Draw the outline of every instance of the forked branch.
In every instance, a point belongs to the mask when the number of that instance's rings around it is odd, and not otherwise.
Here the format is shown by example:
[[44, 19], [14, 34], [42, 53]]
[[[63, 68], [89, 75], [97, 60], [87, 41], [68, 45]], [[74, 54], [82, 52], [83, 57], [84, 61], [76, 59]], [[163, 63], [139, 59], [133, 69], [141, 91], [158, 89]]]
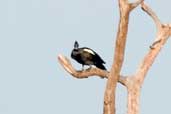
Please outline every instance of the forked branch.
[[154, 12], [144, 3], [142, 3], [142, 9], [148, 14], [149, 14], [150, 18], [151, 16], [153, 20], [156, 24], [157, 29], [158, 29], [156, 38], [155, 39], [153, 45], [152, 43], [152, 47], [144, 58], [140, 65], [140, 66], [137, 71], [136, 75], [135, 75], [140, 82], [140, 84], [142, 84], [147, 73], [150, 67], [153, 63], [156, 57], [159, 53], [163, 46], [166, 42], [170, 35], [170, 31], [171, 31], [169, 24], [166, 25], [162, 24]]
[[134, 9], [135, 8], [145, 0], [137, 0], [136, 2], [132, 3], [130, 3], [131, 10], [132, 9]]

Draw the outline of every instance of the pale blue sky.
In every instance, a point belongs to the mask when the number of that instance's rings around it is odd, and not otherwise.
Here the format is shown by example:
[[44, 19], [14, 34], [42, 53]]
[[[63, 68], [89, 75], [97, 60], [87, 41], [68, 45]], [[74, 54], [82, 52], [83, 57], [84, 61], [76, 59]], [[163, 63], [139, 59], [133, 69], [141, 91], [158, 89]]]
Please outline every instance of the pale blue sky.
[[[67, 74], [57, 61], [57, 56], [60, 52], [70, 58], [70, 54], [75, 40], [79, 42], [81, 46], [86, 46], [95, 50], [107, 62], [106, 66], [109, 70], [112, 63], [114, 42], [116, 34], [119, 14], [118, 13], [117, 0], [33, 0], [1, 0], [0, 3], [0, 55], [0, 114], [102, 114], [103, 110], [103, 97], [106, 81], [96, 77], [85, 79], [76, 79]], [[171, 64], [171, 57], [170, 52], [171, 48], [169, 40], [151, 68], [143, 86], [141, 96], [141, 114], [167, 114], [171, 113], [170, 107], [171, 105], [170, 76], [171, 72], [169, 67]], [[147, 53], [149, 46], [153, 41], [156, 31], [155, 26], [151, 18], [138, 7], [138, 8], [131, 13], [129, 28], [126, 56], [122, 73], [127, 75], [134, 73], [145, 53]], [[171, 23], [171, 13], [170, 0], [158, 1], [147, 1], [151, 7], [158, 15], [162, 22]], [[117, 114], [125, 114], [126, 108], [126, 91], [124, 87], [119, 84], [117, 94]], [[71, 61], [77, 69], [81, 69], [81, 65], [72, 60]]]

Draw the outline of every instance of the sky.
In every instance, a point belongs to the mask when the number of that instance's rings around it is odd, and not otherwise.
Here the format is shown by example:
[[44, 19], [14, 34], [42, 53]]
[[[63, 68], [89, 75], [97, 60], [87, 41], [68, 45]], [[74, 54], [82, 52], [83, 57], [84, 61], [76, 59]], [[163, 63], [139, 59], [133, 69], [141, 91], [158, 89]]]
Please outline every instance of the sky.
[[[44, 0], [1, 0], [0, 3], [0, 55], [0, 114], [81, 114], [103, 114], [103, 104], [104, 92], [107, 80], [96, 77], [85, 79], [77, 79], [68, 74], [57, 61], [57, 56], [60, 54], [67, 56], [71, 61], [74, 67], [79, 70], [81, 69], [81, 65], [70, 58], [70, 54], [74, 44], [74, 41], [77, 40], [81, 47], [88, 47], [94, 50], [105, 60], [107, 69], [111, 68], [116, 36], [119, 17], [118, 5], [117, 0]], [[169, 39], [161, 52], [156, 59], [148, 73], [142, 88], [141, 95], [141, 114], [167, 114], [171, 113], [170, 107], [171, 105], [171, 98], [170, 84], [171, 77], [168, 75], [171, 74], [169, 66], [171, 65], [171, 54], [169, 53], [171, 48]], [[122, 75], [129, 75], [134, 74], [141, 61], [149, 49], [149, 47], [153, 42], [156, 35], [156, 28], [154, 23], [151, 18], [138, 7], [132, 12], [131, 11], [129, 26], [127, 45], [126, 47], [124, 64], [122, 70]], [[155, 12], [163, 23], [171, 23], [170, 0], [158, 1], [146, 1]], [[117, 91], [116, 104], [117, 114], [126, 114], [126, 96], [127, 90], [120, 84], [118, 84]]]

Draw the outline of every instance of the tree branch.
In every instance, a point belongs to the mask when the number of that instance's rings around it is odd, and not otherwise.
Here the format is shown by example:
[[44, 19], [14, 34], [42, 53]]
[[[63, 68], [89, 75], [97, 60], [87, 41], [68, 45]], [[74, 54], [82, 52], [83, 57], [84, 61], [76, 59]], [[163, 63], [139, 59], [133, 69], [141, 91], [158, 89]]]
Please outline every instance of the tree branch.
[[117, 34], [115, 48], [115, 52], [112, 67], [110, 71], [109, 76], [106, 87], [104, 99], [104, 110], [103, 114], [115, 114], [115, 97], [116, 85], [119, 79], [120, 73], [124, 59], [125, 48], [127, 36], [128, 29], [129, 15], [132, 10], [133, 9], [139, 5], [143, 0], [138, 0], [137, 2], [133, 3], [128, 3], [128, 0], [119, 0], [120, 18], [120, 20]]
[[144, 58], [144, 59], [140, 65], [140, 66], [137, 71], [136, 75], [138, 78], [138, 79], [141, 83], [142, 84], [147, 73], [150, 67], [153, 63], [155, 59], [159, 53], [163, 46], [166, 42], [170, 35], [170, 31], [168, 26], [166, 26], [162, 29], [161, 30], [160, 32], [159, 30], [160, 34], [159, 32], [156, 39], [161, 39], [161, 41], [154, 45], [156, 46], [152, 47], [154, 48], [150, 50], [149, 51], [145, 57]]
[[159, 30], [162, 26], [162, 25], [158, 17], [157, 16], [152, 10], [146, 3], [142, 2], [141, 5], [142, 9], [150, 16], [151, 16], [156, 25], [157, 29]]
[[137, 0], [136, 2], [132, 3], [130, 3], [131, 10], [135, 8], [140, 4], [143, 3], [144, 0]]
[[157, 36], [154, 42], [151, 47], [151, 48], [147, 54], [144, 58], [140, 66], [137, 70], [136, 74], [133, 76], [128, 78], [126, 86], [128, 90], [128, 114], [139, 114], [139, 110], [140, 92], [142, 84], [149, 69], [158, 54], [163, 46], [164, 45], [171, 34], [170, 34], [171, 29], [170, 25], [166, 25], [162, 24], [154, 12], [144, 3], [142, 3], [142, 8], [148, 15], [152, 17], [152, 18], [155, 23], [158, 30], [157, 32]]
[[171, 35], [171, 24], [168, 25], [170, 29], [170, 37]]
[[137, 70], [136, 75], [135, 73], [136, 79], [140, 82], [141, 86], [147, 73], [150, 67], [153, 63], [156, 57], [159, 53], [163, 46], [166, 42], [170, 35], [171, 28], [170, 28], [169, 24], [165, 25], [163, 23], [162, 25], [160, 21], [154, 12], [144, 3], [142, 3], [142, 7], [145, 12], [150, 15], [156, 24], [157, 29], [158, 27], [157, 35], [155, 40], [151, 47], [152, 47], [144, 58], [140, 65], [140, 66]]
[[128, 86], [128, 80], [127, 80], [129, 76], [124, 76], [120, 75], [119, 78], [118, 82], [126, 87]]
[[69, 60], [70, 59], [68, 59], [64, 56], [63, 55], [59, 55], [58, 58], [58, 60], [65, 70], [69, 73], [74, 77], [79, 78], [86, 78], [94, 76], [98, 76], [102, 78], [107, 78], [109, 73], [108, 71], [103, 70], [96, 68], [90, 68], [82, 71], [78, 71], [74, 69]]
[[[90, 77], [97, 76], [103, 78], [108, 78], [109, 72], [104, 70], [102, 70], [98, 68], [90, 68], [83, 71], [77, 71], [72, 65], [68, 58], [60, 54], [59, 56], [58, 54], [58, 60], [65, 70], [74, 77], [77, 78], [81, 79]], [[120, 76], [119, 81], [117, 82], [121, 83], [121, 84], [126, 86], [127, 82], [127, 77], [123, 76]]]

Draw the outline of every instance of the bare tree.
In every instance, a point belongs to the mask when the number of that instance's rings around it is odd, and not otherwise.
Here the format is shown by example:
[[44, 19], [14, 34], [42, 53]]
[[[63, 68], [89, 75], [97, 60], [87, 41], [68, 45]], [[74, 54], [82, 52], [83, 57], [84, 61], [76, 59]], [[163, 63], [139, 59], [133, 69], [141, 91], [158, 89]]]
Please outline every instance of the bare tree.
[[[86, 78], [94, 76], [97, 76], [108, 79], [107, 82], [105, 91], [104, 96], [104, 105], [103, 114], [114, 114], [116, 113], [115, 106], [115, 98], [117, 82], [121, 83], [123, 85], [127, 88], [127, 114], [139, 114], [139, 110], [140, 108], [139, 104], [140, 98], [140, 94], [141, 88], [147, 73], [150, 67], [153, 63], [156, 57], [169, 37], [171, 36], [171, 24], [162, 24], [156, 15], [148, 5], [144, 3], [144, 0], [137, 0], [136, 2], [132, 3], [131, 3], [127, 0], [119, 0], [120, 18], [118, 29], [116, 40], [115, 48], [115, 52], [112, 65], [110, 71], [104, 71], [97, 68], [90, 68], [83, 71], [78, 71], [74, 69], [69, 60], [64, 56], [60, 54], [58, 57], [58, 59], [61, 64], [68, 73], [77, 78]], [[127, 36], [128, 29], [129, 17], [130, 13], [139, 5], [141, 5], [142, 9], [152, 18], [156, 25], [157, 29], [157, 34], [155, 39], [152, 45], [150, 46], [149, 51], [145, 56], [139, 66], [139, 67], [133, 75], [122, 76], [121, 74], [121, 70], [124, 58], [124, 54]]]

